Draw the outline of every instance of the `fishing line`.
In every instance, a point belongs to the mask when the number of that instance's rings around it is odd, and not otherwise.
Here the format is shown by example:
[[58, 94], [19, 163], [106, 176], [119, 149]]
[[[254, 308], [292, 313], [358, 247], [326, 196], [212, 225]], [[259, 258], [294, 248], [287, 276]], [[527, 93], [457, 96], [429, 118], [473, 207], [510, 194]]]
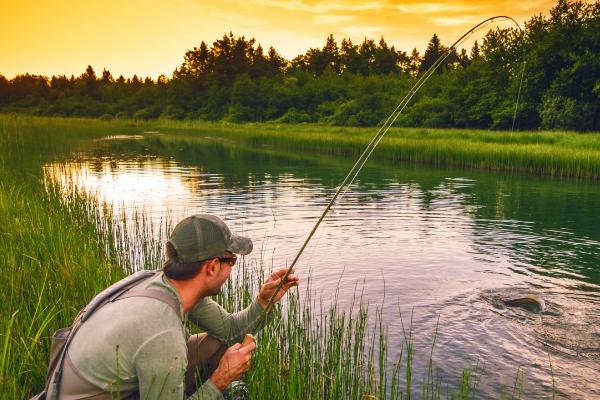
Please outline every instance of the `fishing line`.
[[522, 66], [520, 81], [517, 96], [513, 118], [511, 129], [511, 137], [514, 130], [517, 113], [520, 97], [521, 92], [525, 73], [526, 62], [524, 59]]
[[[377, 132], [371, 139], [340, 185], [320, 216], [305, 240], [290, 266], [281, 278], [280, 282], [269, 300], [265, 311], [268, 313], [273, 306], [275, 298], [285, 283], [289, 274], [293, 271], [296, 264], [312, 237], [340, 194], [345, 193], [347, 188], [351, 185], [383, 137], [417, 92], [433, 74], [440, 65], [449, 57], [453, 50], [475, 32], [494, 22], [501, 20], [506, 20], [513, 23], [521, 32], [523, 32], [520, 26], [513, 18], [506, 16], [497, 16], [487, 19], [476, 25], [464, 34], [449, 47], [425, 72], [415, 83], [404, 97], [387, 118]], [[513, 129], [516, 116], [516, 111], [515, 111], [513, 122]]]

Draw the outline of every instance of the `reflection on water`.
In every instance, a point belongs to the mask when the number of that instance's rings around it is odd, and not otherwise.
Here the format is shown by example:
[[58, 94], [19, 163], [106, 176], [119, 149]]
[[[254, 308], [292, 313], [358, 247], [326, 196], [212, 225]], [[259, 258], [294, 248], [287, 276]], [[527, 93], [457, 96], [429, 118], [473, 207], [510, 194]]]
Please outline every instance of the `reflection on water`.
[[[357, 282], [364, 288], [363, 299], [373, 305], [382, 303], [389, 331], [391, 360], [399, 356], [402, 331], [399, 308], [406, 325], [412, 316], [416, 355], [414, 371], [423, 370], [439, 317], [439, 324], [434, 359], [447, 382], [457, 382], [463, 367], [479, 365], [481, 397], [497, 398], [501, 384], [511, 389], [521, 369], [525, 373], [525, 398], [548, 398], [553, 390], [549, 356], [558, 394], [575, 398], [600, 396], [600, 314], [600, 240], [600, 189], [598, 185], [456, 171], [370, 165], [340, 203], [335, 206], [302, 257], [297, 270], [302, 277], [310, 272], [317, 294], [330, 301], [338, 284], [340, 306], [350, 306]], [[145, 140], [121, 141], [114, 139], [70, 161], [47, 164], [46, 173], [66, 190], [82, 190], [113, 206], [113, 210], [132, 218], [135, 211], [142, 212], [154, 223], [175, 222], [191, 213], [213, 213], [220, 216], [234, 229], [254, 238], [257, 259], [267, 268], [289, 264], [349, 166], [345, 163], [243, 150], [207, 142], [151, 138]], [[481, 294], [487, 290], [534, 290], [542, 296], [555, 313], [527, 314], [499, 312]]]

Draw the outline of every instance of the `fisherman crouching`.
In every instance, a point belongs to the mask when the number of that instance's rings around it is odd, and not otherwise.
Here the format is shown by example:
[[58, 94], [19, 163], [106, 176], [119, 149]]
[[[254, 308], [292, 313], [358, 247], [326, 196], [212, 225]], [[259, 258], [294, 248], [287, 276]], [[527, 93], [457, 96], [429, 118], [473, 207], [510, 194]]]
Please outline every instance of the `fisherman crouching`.
[[[112, 286], [97, 296], [77, 317], [74, 324], [64, 335], [65, 346], [53, 352], [56, 359], [51, 359], [46, 395], [46, 399], [185, 399], [222, 399], [228, 385], [240, 378], [249, 368], [251, 355], [256, 346], [254, 342], [244, 346], [240, 343], [246, 333], [254, 333], [263, 327], [272, 317], [266, 313], [269, 301], [286, 269], [275, 271], [262, 286], [256, 299], [245, 309], [236, 313], [229, 313], [209, 297], [217, 294], [230, 275], [238, 254], [245, 255], [252, 251], [252, 243], [249, 238], [233, 235], [223, 221], [215, 216], [203, 214], [188, 217], [176, 225], [166, 245], [166, 259], [161, 272], [141, 271]], [[278, 302], [291, 287], [298, 285], [298, 278], [290, 274], [274, 300]], [[186, 328], [187, 319], [196, 324], [204, 333], [188, 336]]]

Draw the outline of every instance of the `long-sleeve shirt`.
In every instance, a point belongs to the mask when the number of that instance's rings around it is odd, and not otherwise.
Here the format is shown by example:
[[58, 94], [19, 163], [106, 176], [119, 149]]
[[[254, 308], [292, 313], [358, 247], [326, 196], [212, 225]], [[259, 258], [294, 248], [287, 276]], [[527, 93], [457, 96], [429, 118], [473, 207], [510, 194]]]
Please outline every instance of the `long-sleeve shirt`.
[[[144, 297], [131, 297], [107, 304], [95, 312], [80, 328], [69, 347], [68, 356], [73, 366], [82, 378], [105, 391], [115, 393], [139, 390], [140, 399], [185, 399], [184, 375], [187, 365], [187, 349], [186, 344], [188, 336], [185, 324], [188, 318], [209, 334], [229, 344], [241, 340], [245, 333], [256, 332], [270, 319], [256, 299], [248, 308], [236, 313], [230, 313], [210, 298], [202, 298], [182, 320], [170, 306], [156, 299]], [[177, 291], [162, 272], [138, 285], [134, 289], [160, 289], [174, 296], [179, 302], [181, 316], [183, 312], [182, 301]], [[188, 399], [223, 399], [222, 394], [209, 379]]]

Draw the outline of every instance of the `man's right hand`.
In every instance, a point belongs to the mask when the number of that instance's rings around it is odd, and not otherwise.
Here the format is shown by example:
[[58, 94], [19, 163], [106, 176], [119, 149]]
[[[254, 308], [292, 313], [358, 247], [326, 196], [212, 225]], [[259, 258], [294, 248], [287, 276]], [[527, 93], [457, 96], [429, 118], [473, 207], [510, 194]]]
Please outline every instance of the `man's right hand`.
[[227, 349], [221, 359], [217, 368], [213, 373], [210, 379], [215, 386], [221, 391], [225, 390], [228, 384], [235, 380], [239, 379], [250, 367], [251, 352], [256, 348], [256, 342], [252, 342], [244, 347], [239, 343], [237, 343]]

